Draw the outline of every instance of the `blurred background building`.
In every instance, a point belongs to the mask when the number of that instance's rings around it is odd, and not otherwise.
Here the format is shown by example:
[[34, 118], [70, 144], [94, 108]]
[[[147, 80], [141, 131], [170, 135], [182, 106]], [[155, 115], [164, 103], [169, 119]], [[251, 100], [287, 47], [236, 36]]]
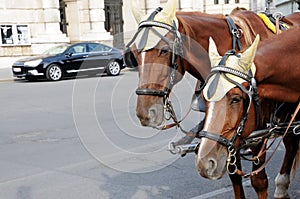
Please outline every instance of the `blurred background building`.
[[[0, 26], [1, 30], [0, 51], [0, 66], [16, 57], [39, 54], [50, 47], [61, 43], [85, 41], [94, 41], [108, 44], [115, 47], [122, 48], [132, 35], [131, 33], [136, 30], [137, 25], [130, 9], [130, 0], [37, 0], [33, 1], [23, 0], [0, 0]], [[286, 15], [299, 10], [298, 5], [300, 0], [235, 0], [178, 0], [178, 10], [187, 11], [199, 11], [209, 13], [218, 13], [229, 14], [234, 7], [242, 7], [256, 12], [265, 11], [268, 5], [271, 12], [279, 11]], [[137, 0], [145, 14], [159, 6], [163, 6], [168, 0]]]

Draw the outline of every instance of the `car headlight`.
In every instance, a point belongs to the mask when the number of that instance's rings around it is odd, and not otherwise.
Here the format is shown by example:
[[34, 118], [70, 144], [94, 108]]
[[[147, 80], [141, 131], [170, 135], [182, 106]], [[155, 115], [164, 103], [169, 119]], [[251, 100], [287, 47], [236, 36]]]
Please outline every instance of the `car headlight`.
[[28, 61], [24, 63], [25, 66], [29, 66], [34, 67], [39, 65], [42, 61], [42, 59], [36, 59], [38, 60]]

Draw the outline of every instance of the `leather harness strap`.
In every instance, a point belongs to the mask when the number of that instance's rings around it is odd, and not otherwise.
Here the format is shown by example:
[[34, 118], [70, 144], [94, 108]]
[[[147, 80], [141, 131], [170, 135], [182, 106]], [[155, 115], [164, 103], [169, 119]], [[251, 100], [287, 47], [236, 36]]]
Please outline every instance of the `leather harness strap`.
[[242, 45], [240, 40], [240, 36], [241, 36], [238, 29], [237, 28], [233, 20], [230, 16], [226, 16], [226, 21], [228, 25], [230, 32], [232, 36], [232, 42], [233, 46], [232, 50], [236, 51], [236, 44], [237, 46], [239, 51], [243, 50], [242, 49]]
[[[275, 153], [278, 149], [280, 145], [283, 140], [283, 139], [286, 135], [289, 129], [292, 124], [292, 123], [296, 117], [297, 113], [298, 114], [300, 107], [300, 102], [299, 102], [297, 107], [287, 127], [282, 137], [276, 146], [274, 150], [268, 159], [257, 169], [253, 171], [248, 174], [245, 173], [240, 170], [236, 173], [246, 178], [252, 176], [256, 175], [265, 168], [269, 161], [271, 160]], [[262, 154], [260, 150], [259, 156], [263, 155]], [[264, 144], [265, 146], [266, 142], [266, 140]], [[266, 152], [265, 150], [264, 154]]]

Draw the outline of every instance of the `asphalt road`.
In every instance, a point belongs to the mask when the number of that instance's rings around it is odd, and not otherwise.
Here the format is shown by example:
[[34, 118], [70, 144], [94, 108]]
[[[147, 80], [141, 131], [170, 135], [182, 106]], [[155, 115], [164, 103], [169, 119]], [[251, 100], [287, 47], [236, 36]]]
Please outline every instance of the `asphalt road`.
[[[135, 115], [135, 109], [136, 97], [134, 92], [137, 84], [137, 73], [133, 71], [123, 71], [119, 77], [104, 76], [72, 78], [58, 82], [39, 81], [35, 82], [28, 82], [20, 80], [13, 80], [7, 69], [0, 69], [0, 108], [0, 199], [99, 199], [163, 199], [167, 198], [178, 199], [189, 199], [212, 198], [216, 199], [233, 198], [231, 183], [227, 174], [221, 180], [211, 181], [198, 176], [195, 166], [195, 159], [194, 154], [189, 154], [184, 158], [172, 155], [167, 151], [167, 144], [172, 140], [177, 140], [182, 135], [178, 129], [162, 131], [141, 127]], [[178, 116], [184, 115], [190, 101], [195, 81], [192, 77], [187, 76], [175, 88], [171, 98]], [[269, 198], [273, 198], [274, 186], [274, 179], [279, 169], [284, 150], [282, 146], [267, 167], [267, 171], [269, 178]], [[183, 127], [187, 129], [192, 128], [202, 115], [193, 111], [183, 123]], [[291, 183], [290, 192], [291, 198], [299, 198], [299, 173]], [[257, 198], [255, 193], [250, 184], [248, 179], [244, 179], [245, 191], [248, 198]], [[251, 167], [245, 162], [245, 169], [249, 171]]]

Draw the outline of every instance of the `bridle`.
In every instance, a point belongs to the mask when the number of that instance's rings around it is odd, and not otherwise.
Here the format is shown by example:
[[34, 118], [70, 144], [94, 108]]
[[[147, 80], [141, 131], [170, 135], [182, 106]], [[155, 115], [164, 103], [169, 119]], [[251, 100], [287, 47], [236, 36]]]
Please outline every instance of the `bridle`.
[[[300, 102], [298, 102], [298, 106], [292, 116], [288, 125], [283, 128], [287, 128], [286, 129], [282, 136], [281, 140], [277, 144], [274, 150], [271, 154], [269, 158], [255, 170], [249, 173], [244, 172], [238, 168], [237, 163], [238, 159], [240, 156], [238, 153], [239, 151], [247, 141], [246, 140], [248, 139], [242, 136], [250, 107], [253, 102], [254, 106], [256, 115], [256, 130], [260, 122], [259, 108], [259, 104], [258, 91], [256, 81], [250, 69], [248, 74], [239, 71], [232, 68], [226, 67], [225, 62], [229, 56], [238, 56], [232, 51], [228, 51], [222, 58], [219, 64], [211, 69], [211, 72], [208, 77], [205, 83], [214, 75], [218, 75], [223, 74], [225, 79], [237, 86], [243, 92], [247, 95], [248, 100], [244, 100], [244, 108], [242, 118], [236, 131], [232, 138], [228, 139], [220, 135], [210, 132], [204, 131], [200, 131], [197, 137], [200, 138], [207, 138], [211, 140], [215, 141], [224, 146], [227, 147], [228, 152], [227, 163], [227, 170], [230, 175], [237, 174], [246, 178], [251, 176], [256, 175], [263, 169], [264, 169], [268, 162], [271, 160], [283, 139], [288, 132], [289, 128], [293, 126], [292, 124], [300, 108]], [[260, 150], [257, 155], [252, 158], [248, 158], [241, 156], [246, 160], [251, 161], [258, 166], [260, 163], [260, 157], [265, 154], [267, 150], [271, 147], [275, 140], [267, 147], [268, 138], [273, 131], [277, 131], [275, 126], [274, 128], [270, 129], [268, 134], [261, 134], [262, 141], [262, 145]], [[241, 78], [247, 82], [249, 86], [248, 89], [241, 84], [229, 78], [226, 74], [230, 74]], [[235, 143], [238, 137], [242, 137], [242, 140], [240, 145], [236, 147]], [[297, 131], [299, 124], [293, 127], [293, 133], [297, 135], [296, 131]]]
[[[172, 52], [171, 58], [170, 63], [171, 61], [169, 76], [169, 80], [167, 85], [164, 90], [160, 90], [145, 88], [136, 88], [136, 95], [149, 95], [163, 97], [167, 99], [171, 91], [171, 89], [175, 82], [176, 71], [178, 70], [178, 66], [177, 59], [179, 57], [181, 65], [183, 69], [183, 48], [182, 39], [177, 27], [175, 21], [173, 21], [173, 26], [165, 23], [154, 20], [155, 15], [163, 9], [159, 7], [151, 14], [147, 20], [140, 22], [139, 26], [137, 31], [130, 42], [126, 46], [127, 50], [124, 56], [125, 58], [125, 63], [130, 62], [134, 64], [131, 64], [137, 66], [136, 60], [132, 60], [134, 56], [131, 53], [130, 45], [134, 43], [135, 40], [141, 31], [141, 30], [145, 29], [145, 30], [141, 38], [142, 38], [138, 45], [138, 53], [141, 53], [145, 47], [150, 29], [152, 31], [166, 43], [171, 46]], [[157, 27], [162, 28], [167, 30], [175, 35], [174, 41], [170, 40], [161, 34], [156, 30], [152, 27]]]
[[[159, 37], [166, 43], [171, 46], [172, 52], [170, 63], [169, 79], [167, 84], [163, 90], [152, 89], [148, 88], [136, 88], [136, 95], [147, 95], [154, 96], [163, 97], [164, 109], [164, 119], [168, 120], [172, 118], [174, 120], [174, 124], [168, 125], [165, 124], [162, 129], [170, 128], [174, 126], [178, 126], [185, 134], [189, 134], [181, 128], [179, 124], [186, 116], [189, 112], [191, 108], [190, 108], [185, 116], [180, 120], [177, 119], [172, 105], [169, 100], [169, 96], [171, 89], [175, 84], [176, 72], [178, 69], [178, 57], [183, 71], [184, 67], [183, 54], [183, 40], [174, 20], [172, 26], [168, 24], [157, 21], [154, 20], [155, 15], [163, 9], [159, 6], [155, 11], [151, 13], [147, 20], [140, 22], [139, 26], [137, 31], [131, 40], [126, 46], [124, 57], [124, 63], [129, 67], [137, 67], [138, 65], [137, 61], [134, 55], [130, 46], [134, 43], [137, 37], [143, 29], [145, 30], [141, 38], [142, 38], [137, 48], [137, 52], [141, 53], [145, 47], [150, 29]], [[230, 32], [232, 36], [232, 43], [233, 47], [232, 52], [235, 52], [236, 46], [239, 50], [243, 50], [242, 49], [240, 38], [242, 32], [236, 27], [231, 17], [227, 16], [226, 19]], [[175, 35], [174, 41], [171, 41], [167, 38], [154, 29], [153, 27], [157, 27], [162, 28], [167, 30], [171, 33]], [[166, 116], [168, 112], [169, 116]]]
[[[163, 97], [165, 118], [167, 121], [171, 118], [177, 120], [172, 106], [169, 100], [168, 100], [171, 90], [175, 83], [176, 75], [177, 70], [178, 72], [178, 58], [183, 71], [184, 66], [183, 55], [183, 44], [180, 32], [179, 31], [174, 20], [172, 26], [168, 24], [154, 20], [155, 15], [163, 9], [159, 6], [148, 18], [147, 20], [140, 22], [137, 31], [130, 42], [126, 46], [126, 50], [124, 56], [124, 61], [127, 66], [136, 67], [138, 65], [130, 47], [134, 42], [139, 34], [140, 34], [141, 30], [145, 30], [138, 45], [137, 49], [138, 53], [142, 52], [147, 42], [148, 36], [150, 30], [162, 40], [170, 46], [172, 50], [170, 59], [170, 63], [169, 79], [167, 84], [163, 90], [160, 90], [148, 88], [136, 88], [136, 95], [147, 95], [154, 96]], [[172, 41], [160, 33], [153, 27], [162, 28], [167, 30], [175, 36], [174, 41]], [[168, 112], [171, 115], [166, 116]]]
[[[238, 137], [241, 137], [244, 130], [251, 104], [254, 102], [256, 114], [256, 126], [260, 125], [259, 124], [259, 114], [258, 110], [259, 106], [259, 102], [257, 86], [256, 81], [251, 71], [247, 74], [232, 68], [227, 67], [225, 64], [229, 56], [240, 56], [231, 51], [230, 51], [223, 56], [219, 64], [211, 69], [211, 71], [206, 81], [206, 82], [214, 75], [218, 76], [221, 75], [227, 80], [237, 86], [243, 92], [247, 95], [247, 100], [244, 100], [244, 108], [242, 118], [235, 133], [231, 139], [228, 139], [222, 136], [212, 132], [204, 131], [200, 131], [198, 135], [199, 138], [207, 138], [211, 140], [215, 141], [228, 148], [228, 150], [232, 152], [237, 150], [235, 146], [235, 143]], [[229, 78], [226, 74], [230, 74], [240, 78], [246, 81], [249, 85], [248, 89], [241, 84]], [[209, 85], [215, 86], [217, 85], [213, 82]], [[213, 81], [218, 80], [216, 77]], [[216, 88], [210, 88], [213, 90]]]

